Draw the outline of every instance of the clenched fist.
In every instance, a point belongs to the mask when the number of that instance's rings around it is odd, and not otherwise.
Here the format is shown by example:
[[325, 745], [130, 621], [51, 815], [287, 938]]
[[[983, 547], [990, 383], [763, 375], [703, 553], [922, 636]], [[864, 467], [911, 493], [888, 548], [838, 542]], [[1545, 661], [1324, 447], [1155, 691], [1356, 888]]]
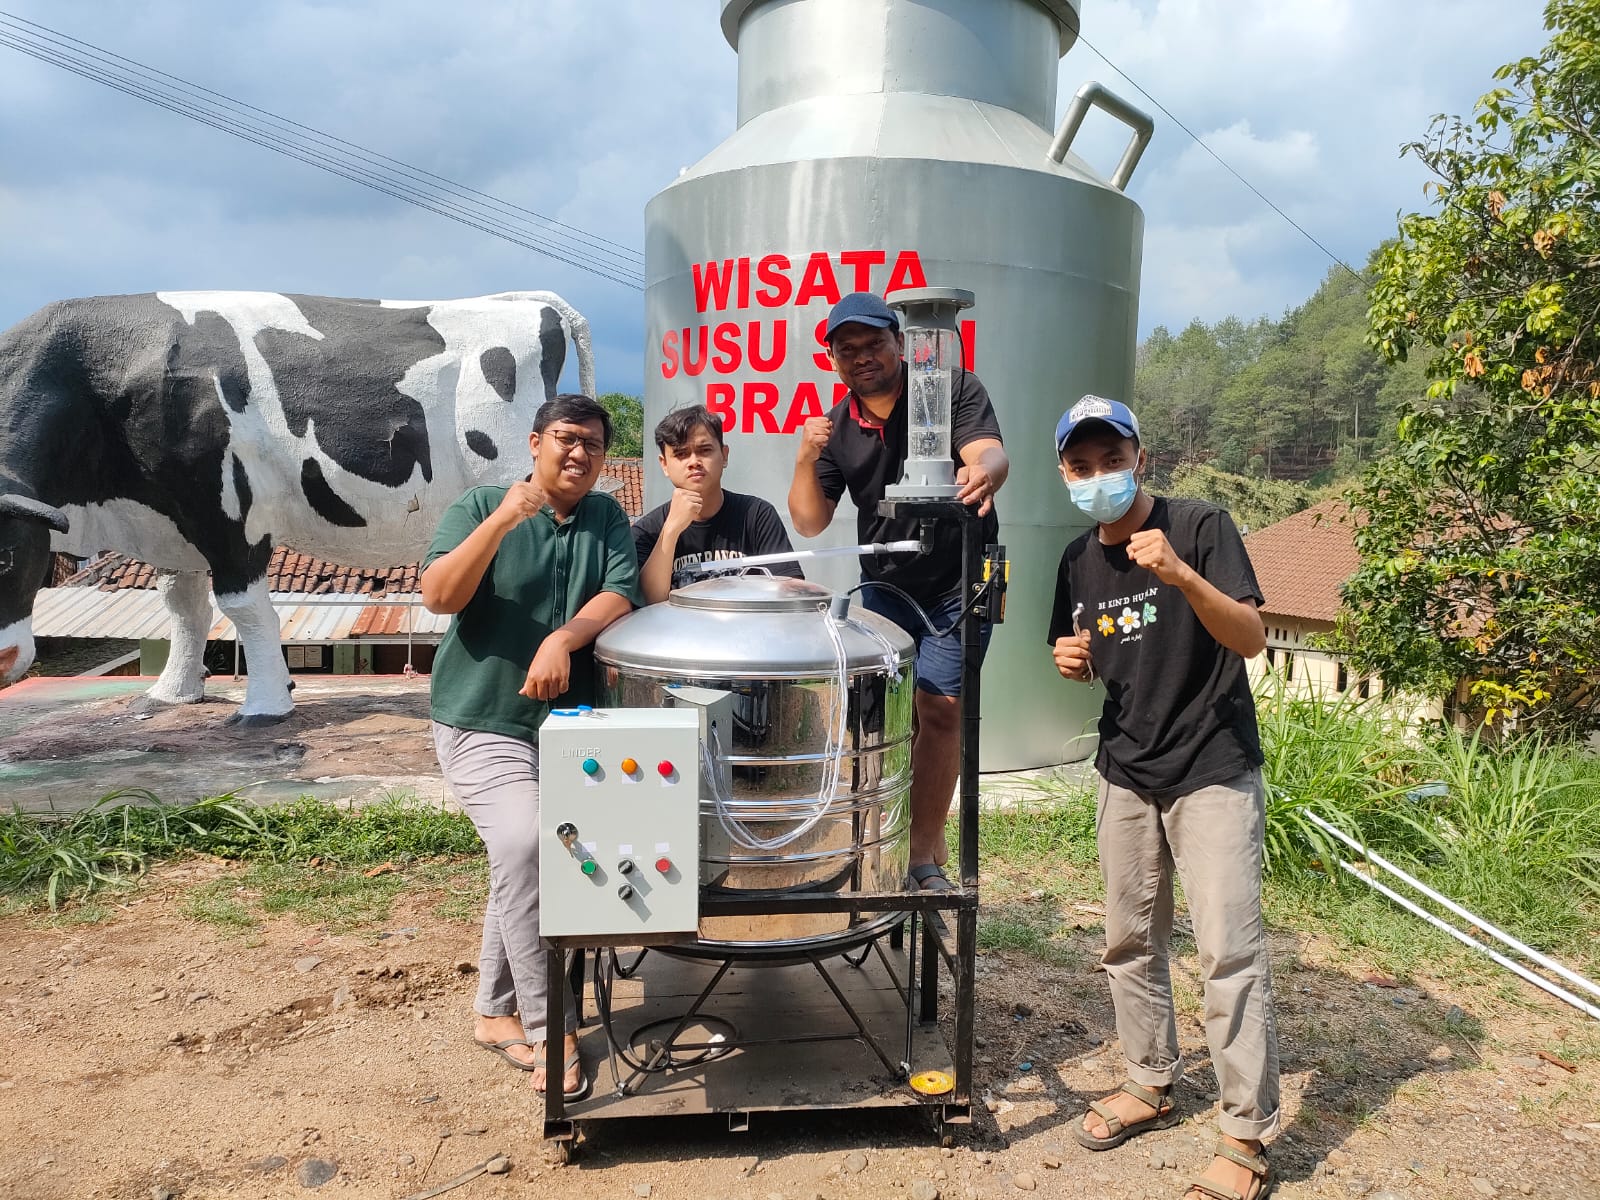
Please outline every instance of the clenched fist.
[[676, 538], [680, 535], [695, 521], [699, 519], [703, 504], [703, 496], [698, 493], [678, 487], [674, 492], [663, 525], [663, 534]]
[[547, 497], [541, 488], [529, 481], [525, 480], [512, 484], [491, 518], [506, 531], [538, 513], [546, 502]]
[[1058, 638], [1053, 649], [1053, 658], [1058, 671], [1064, 678], [1087, 682], [1093, 680], [1093, 668], [1090, 647], [1090, 632], [1085, 630], [1077, 634]]
[[1174, 551], [1163, 531], [1155, 529], [1135, 532], [1127, 543], [1127, 556], [1135, 564], [1149, 570], [1165, 584], [1181, 587], [1191, 569]]
[[825, 417], [814, 417], [807, 420], [801, 432], [801, 438], [797, 454], [797, 463], [815, 463], [828, 443], [833, 428], [831, 420]]

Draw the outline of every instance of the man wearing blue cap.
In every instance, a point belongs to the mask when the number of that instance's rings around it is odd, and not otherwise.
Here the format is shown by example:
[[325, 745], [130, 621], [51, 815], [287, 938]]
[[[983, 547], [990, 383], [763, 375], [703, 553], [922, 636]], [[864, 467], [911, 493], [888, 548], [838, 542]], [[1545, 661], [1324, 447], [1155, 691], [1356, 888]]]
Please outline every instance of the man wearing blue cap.
[[[814, 538], [830, 525], [839, 498], [848, 490], [857, 510], [858, 540], [864, 543], [918, 538], [918, 521], [881, 517], [877, 510], [888, 486], [901, 481], [907, 459], [906, 370], [898, 318], [879, 295], [859, 291], [845, 296], [831, 309], [824, 333], [831, 364], [851, 391], [827, 416], [809, 419], [802, 430], [788, 504], [796, 531]], [[932, 553], [863, 560], [863, 604], [909, 631], [917, 645], [916, 735], [912, 745], [910, 881], [925, 890], [949, 890], [952, 886], [942, 870], [949, 853], [944, 831], [959, 771], [960, 618], [963, 612], [960, 530], [951, 522], [936, 525]], [[988, 392], [976, 377], [963, 369], [956, 374], [951, 401], [951, 444], [961, 502], [977, 506], [985, 545], [999, 539], [993, 496], [1005, 481], [1010, 466]], [[991, 626], [984, 624], [981, 643], [987, 648]]]
[[1117, 1093], [1093, 1102], [1073, 1133], [1088, 1149], [1103, 1150], [1181, 1119], [1172, 1094], [1181, 1070], [1169, 968], [1175, 866], [1188, 901], [1203, 980], [1206, 1034], [1218, 1082], [1220, 1135], [1210, 1168], [1190, 1186], [1189, 1200], [1260, 1197], [1271, 1182], [1262, 1144], [1279, 1126], [1278, 1064], [1269, 967], [1260, 906], [1264, 803], [1259, 734], [1244, 661], [1265, 647], [1260, 590], [1241, 539], [1227, 512], [1201, 501], [1149, 496], [1141, 486], [1147, 463], [1134, 414], [1121, 402], [1086, 395], [1064, 414], [1055, 430], [1060, 470], [1073, 502], [1096, 525], [1068, 546], [1060, 562], [1048, 638], [1061, 676], [1082, 682], [1104, 681], [1106, 694], [1099, 726], [1097, 841], [1106, 891], [1106, 951], [1103, 957], [1130, 1079]]

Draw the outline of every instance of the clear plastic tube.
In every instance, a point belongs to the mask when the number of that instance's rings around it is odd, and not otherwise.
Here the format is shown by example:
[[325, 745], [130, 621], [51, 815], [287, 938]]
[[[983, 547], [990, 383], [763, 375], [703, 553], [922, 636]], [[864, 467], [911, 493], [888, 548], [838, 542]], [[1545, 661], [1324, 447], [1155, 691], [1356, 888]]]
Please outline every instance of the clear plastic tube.
[[[823, 759], [823, 768], [816, 801], [811, 810], [795, 827], [772, 838], [763, 839], [750, 832], [747, 826], [732, 813], [732, 798], [724, 791], [718, 761], [721, 751], [718, 737], [714, 728], [701, 747], [702, 763], [713, 798], [713, 806], [720, 825], [733, 843], [745, 849], [767, 852], [783, 849], [807, 834], [827, 815], [837, 795], [848, 734], [849, 674], [847, 653], [838, 621], [824, 610], [820, 615], [834, 648], [836, 708], [829, 721]], [[883, 645], [893, 653], [885, 640]]]

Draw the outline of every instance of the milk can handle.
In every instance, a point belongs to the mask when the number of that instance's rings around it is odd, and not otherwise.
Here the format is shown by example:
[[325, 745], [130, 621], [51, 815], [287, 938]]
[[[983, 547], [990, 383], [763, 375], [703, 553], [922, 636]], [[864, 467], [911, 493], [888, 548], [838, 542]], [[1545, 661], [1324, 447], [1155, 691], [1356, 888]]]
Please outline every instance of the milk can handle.
[[1153, 135], [1154, 124], [1151, 118], [1096, 82], [1086, 82], [1076, 92], [1069, 105], [1048, 153], [1051, 160], [1061, 163], [1090, 108], [1096, 106], [1133, 129], [1133, 136], [1110, 179], [1111, 185], [1120, 191], [1124, 189]]

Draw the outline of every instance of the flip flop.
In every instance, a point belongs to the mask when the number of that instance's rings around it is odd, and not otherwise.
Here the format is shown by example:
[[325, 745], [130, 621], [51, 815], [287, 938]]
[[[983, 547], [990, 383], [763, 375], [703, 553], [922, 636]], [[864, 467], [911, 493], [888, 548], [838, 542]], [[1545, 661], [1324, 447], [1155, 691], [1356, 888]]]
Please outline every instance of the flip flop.
[[[586, 1098], [590, 1091], [591, 1084], [588, 1076], [580, 1070], [578, 1085], [571, 1091], [563, 1089], [563, 1099], [567, 1102], [574, 1102]], [[581, 1066], [581, 1059], [579, 1050], [574, 1050], [565, 1061], [563, 1068], [563, 1078], [576, 1065]]]
[[[571, 1090], [563, 1089], [563, 1100], [570, 1103], [585, 1099], [591, 1090], [591, 1084], [588, 1076], [580, 1071], [579, 1083]], [[563, 1065], [563, 1079], [575, 1065], [581, 1065], [581, 1051], [576, 1049], [569, 1054]], [[544, 1042], [533, 1044], [538, 1067], [544, 1065]]]
[[473, 1038], [475, 1043], [486, 1050], [499, 1056], [517, 1070], [532, 1072], [538, 1065], [534, 1062], [525, 1062], [510, 1054], [507, 1049], [512, 1046], [520, 1045], [534, 1048], [534, 1044], [522, 1038], [515, 1038], [494, 1042]]
[[954, 891], [954, 886], [939, 865], [931, 862], [910, 867], [907, 878], [920, 890], [939, 892]]

